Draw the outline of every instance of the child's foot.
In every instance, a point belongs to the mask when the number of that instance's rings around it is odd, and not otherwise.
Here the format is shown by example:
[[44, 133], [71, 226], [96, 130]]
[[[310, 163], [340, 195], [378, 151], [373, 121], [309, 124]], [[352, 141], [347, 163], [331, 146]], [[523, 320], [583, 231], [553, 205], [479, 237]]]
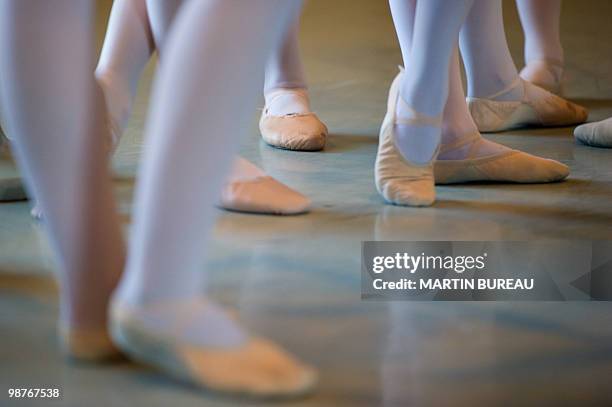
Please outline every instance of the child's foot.
[[577, 140], [587, 145], [595, 147], [612, 148], [612, 117], [604, 120], [597, 122], [583, 124], [577, 127], [574, 131], [574, 135]]
[[111, 313], [111, 328], [113, 340], [127, 355], [137, 360], [153, 366], [170, 375], [208, 390], [237, 395], [260, 397], [285, 397], [302, 395], [311, 391], [316, 384], [316, 373], [276, 345], [263, 339], [251, 336], [232, 318], [214, 304], [202, 299], [190, 301], [156, 304], [145, 306], [128, 306], [114, 302]]
[[[410, 206], [431, 206], [435, 200], [435, 191], [433, 169], [433, 163], [437, 157], [440, 132], [439, 118], [430, 118], [415, 111], [408, 106], [404, 106], [406, 117], [399, 117], [397, 113], [399, 103], [405, 103], [400, 99], [399, 90], [402, 78], [402, 71], [396, 77], [391, 86], [388, 99], [387, 112], [381, 127], [375, 167], [375, 179], [377, 190], [387, 202], [397, 205]], [[407, 136], [401, 141], [407, 151], [403, 153], [398, 146], [398, 136]], [[410, 137], [418, 138], [413, 145], [414, 149], [410, 148]]]
[[436, 184], [447, 184], [483, 181], [525, 183], [545, 183], [563, 180], [570, 174], [567, 166], [557, 161], [534, 156], [485, 139], [477, 132], [470, 135], [456, 139], [451, 143], [442, 142], [438, 159], [434, 166], [435, 180]]
[[[544, 89], [523, 80], [519, 78], [515, 84], [499, 93], [486, 98], [478, 98], [468, 97], [467, 100], [470, 112], [480, 132], [497, 132], [519, 127], [536, 126], [568, 126], [584, 122], [589, 114], [585, 108], [562, 98]], [[523, 87], [522, 100], [500, 100], [506, 92], [513, 90], [518, 86]]]
[[223, 187], [219, 206], [225, 209], [253, 213], [284, 215], [294, 215], [308, 212], [310, 205], [310, 200], [303, 195], [278, 181], [250, 162], [242, 158], [238, 157], [235, 162], [232, 172]]
[[300, 151], [318, 151], [324, 148], [328, 132], [327, 128], [320, 120], [315, 113], [311, 112], [306, 89], [277, 89], [265, 94], [266, 104], [262, 113], [259, 124], [262, 137], [269, 145], [279, 148]]

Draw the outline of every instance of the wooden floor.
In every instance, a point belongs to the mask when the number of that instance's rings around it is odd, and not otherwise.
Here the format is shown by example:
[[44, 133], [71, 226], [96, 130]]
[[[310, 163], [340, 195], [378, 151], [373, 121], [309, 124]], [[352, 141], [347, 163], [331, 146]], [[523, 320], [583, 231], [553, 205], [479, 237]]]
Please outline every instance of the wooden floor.
[[[572, 168], [568, 181], [551, 185], [504, 185], [482, 184], [438, 188], [438, 202], [432, 208], [418, 209], [386, 206], [374, 189], [373, 174], [378, 128], [384, 114], [387, 88], [401, 60], [386, 2], [366, 0], [312, 0], [307, 4], [302, 27], [302, 49], [311, 86], [313, 107], [331, 130], [329, 145], [323, 153], [303, 153], [275, 150], [261, 143], [255, 126], [241, 149], [242, 154], [279, 179], [313, 198], [314, 210], [308, 215], [282, 218], [220, 212], [212, 251], [207, 261], [211, 296], [237, 311], [249, 327], [276, 340], [321, 369], [321, 385], [314, 397], [286, 404], [298, 406], [447, 405], [612, 405], [612, 303], [450, 303], [364, 302], [360, 300], [360, 241], [365, 240], [473, 240], [610, 239], [612, 232], [612, 150], [595, 149], [575, 144], [571, 128], [524, 130], [486, 136], [491, 139], [528, 152], [563, 161]], [[234, 400], [220, 399], [180, 385], [144, 367], [128, 363], [106, 366], [89, 366], [66, 363], [57, 352], [55, 335], [56, 293], [51, 277], [52, 262], [40, 225], [30, 218], [28, 202], [0, 203], [0, 387], [61, 386], [65, 399], [57, 405], [78, 406], [210, 406], [243, 405]], [[612, 116], [612, 2], [605, 0], [565, 1], [562, 28], [568, 66], [567, 96], [591, 108], [591, 120]], [[148, 67], [129, 129], [114, 160], [117, 192], [127, 224], [152, 68]], [[508, 35], [518, 66], [522, 65], [522, 36], [512, 1], [505, 6]], [[7, 158], [0, 160], [0, 180], [18, 175]]]

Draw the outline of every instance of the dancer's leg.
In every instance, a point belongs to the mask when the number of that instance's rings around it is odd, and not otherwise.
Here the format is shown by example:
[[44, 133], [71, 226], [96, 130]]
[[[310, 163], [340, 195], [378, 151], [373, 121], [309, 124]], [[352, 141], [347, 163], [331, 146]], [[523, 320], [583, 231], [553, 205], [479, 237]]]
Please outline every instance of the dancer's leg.
[[496, 100], [520, 100], [523, 95], [523, 88], [517, 80], [518, 74], [507, 44], [503, 23], [501, 0], [475, 0], [475, 3], [462, 28], [460, 38], [461, 51], [465, 65], [468, 82], [468, 97], [487, 97], [505, 90]]
[[109, 112], [113, 132], [114, 144], [118, 142], [127, 124], [131, 111], [132, 104], [141, 74], [155, 49], [146, 6], [146, 0], [114, 0], [103, 46], [96, 70], [96, 77], [103, 88]]
[[[399, 120], [412, 120], [414, 113], [431, 118], [440, 118], [448, 97], [449, 71], [451, 56], [456, 43], [459, 30], [472, 4], [472, 0], [464, 0], [447, 3], [436, 1], [417, 1], [412, 35], [399, 38], [402, 54], [406, 54], [405, 49], [409, 49], [408, 56], [409, 61], [400, 88], [400, 96], [397, 101], [397, 116]], [[417, 164], [424, 164], [431, 160], [439, 144], [440, 126], [416, 124], [396, 124], [396, 140], [401, 153], [410, 161]], [[391, 8], [395, 19], [399, 13], [393, 9], [406, 7], [410, 3], [402, 0], [391, 0]], [[394, 20], [399, 25], [408, 22]], [[408, 30], [401, 30], [398, 34]]]
[[[145, 302], [152, 299], [158, 301], [168, 297], [175, 299], [200, 293], [201, 287], [190, 278], [177, 279], [165, 270], [178, 269], [199, 281], [201, 273], [197, 272], [200, 255], [197, 249], [202, 243], [202, 233], [212, 221], [211, 205], [195, 203], [195, 199], [183, 199], [193, 195], [200, 201], [210, 201], [210, 191], [220, 188], [221, 180], [216, 174], [222, 174], [230, 167], [225, 155], [232, 150], [233, 140], [248, 127], [244, 122], [248, 116], [249, 103], [234, 104], [239, 95], [248, 95], [247, 101], [251, 100], [250, 90], [256, 83], [252, 70], [265, 55], [257, 55], [269, 49], [267, 42], [276, 37], [276, 30], [264, 30], [265, 36], [260, 33], [262, 21], [284, 26], [282, 19], [275, 19], [267, 15], [268, 6], [262, 6], [263, 0], [257, 0], [253, 6], [235, 5], [217, 0], [206, 0], [202, 6], [195, 7], [187, 3], [176, 18], [183, 18], [183, 26], [176, 30], [175, 37], [161, 41], [175, 41], [174, 58], [182, 58], [183, 66], [177, 67], [177, 61], [165, 55], [160, 68], [160, 77], [155, 92], [146, 134], [151, 134], [144, 153], [144, 162], [136, 201], [144, 209], [136, 219], [134, 250], [131, 255], [128, 270], [140, 270], [129, 273], [123, 288], [132, 287], [128, 291]], [[189, 230], [201, 238], [187, 239], [189, 243], [170, 246], [163, 244], [176, 231]], [[164, 14], [155, 9], [160, 6], [164, 11], [173, 0], [148, 0], [150, 15]], [[165, 32], [168, 28], [155, 25], [168, 23], [171, 19], [152, 20], [153, 32]], [[249, 24], [239, 24], [236, 20], [250, 11], [256, 13]], [[169, 256], [159, 255], [161, 246], [177, 254], [184, 251], [186, 255]], [[194, 17], [185, 17], [188, 11], [198, 14], [200, 21], [195, 28]], [[181, 213], [180, 218], [157, 216], [163, 213]], [[148, 233], [149, 227], [161, 227], [164, 233]], [[250, 30], [258, 30], [258, 38], [249, 38]], [[199, 177], [210, 182], [186, 182]], [[226, 47], [228, 43], [242, 43], [240, 47]], [[184, 205], [185, 210], [173, 211], [172, 207]], [[172, 81], [169, 77], [176, 72], [177, 77]], [[245, 76], [229, 80], [243, 72]], [[193, 36], [193, 40], [184, 39], [188, 34]], [[157, 194], [161, 197], [154, 199], [148, 197]], [[192, 114], [196, 106], [199, 114]], [[176, 178], [184, 181], [175, 184]], [[188, 47], [187, 42], [196, 43]], [[171, 165], [179, 162], [183, 165]]]
[[[199, 0], [186, 3], [180, 10], [168, 37], [158, 80], [153, 91], [153, 101], [146, 130], [147, 138], [141, 173], [135, 199], [137, 208], [128, 267], [116, 296], [113, 310], [115, 338], [128, 353], [199, 384], [220, 390], [262, 394], [287, 394], [303, 391], [312, 385], [313, 374], [273, 345], [252, 338], [219, 308], [203, 299], [205, 272], [201, 266], [203, 244], [214, 219], [212, 204], [218, 195], [224, 176], [229, 168], [233, 145], [246, 131], [258, 90], [257, 73], [262, 76], [266, 55], [276, 43], [289, 15], [300, 2], [280, 0], [255, 0], [247, 2], [229, 2], [225, 0]], [[160, 3], [148, 1], [150, 11]]]
[[[146, 6], [146, 0], [114, 0], [103, 46], [95, 73], [98, 83], [102, 89], [108, 113], [108, 119], [111, 130], [107, 138], [107, 150], [114, 151], [118, 144], [130, 117], [133, 100], [135, 96], [140, 75], [155, 49], [149, 24]], [[44, 216], [39, 205], [34, 204], [31, 212], [32, 216], [39, 219]]]
[[48, 2], [33, 0], [8, 0], [0, 3], [0, 77], [3, 101], [6, 111], [8, 130], [12, 136], [21, 170], [47, 217], [46, 226], [58, 261], [61, 292], [60, 322], [68, 350], [76, 356], [91, 357], [103, 356], [112, 351], [106, 332], [107, 303], [123, 265], [123, 243], [107, 170], [107, 159], [104, 147], [106, 129], [103, 104], [93, 76], [92, 19], [92, 2], [63, 0]]
[[461, 33], [461, 51], [465, 62], [468, 80], [468, 93], [471, 112], [480, 131], [497, 131], [528, 125], [553, 126], [569, 125], [583, 122], [587, 115], [586, 110], [520, 78], [510, 55], [504, 33], [501, 0], [475, 0], [474, 6], [467, 19]]
[[460, 144], [460, 142], [479, 133], [467, 107], [461, 76], [458, 50], [456, 46], [452, 58], [449, 73], [449, 94], [443, 115], [441, 148], [443, 151], [439, 154], [438, 159], [460, 159], [465, 158], [458, 156], [456, 151], [452, 152], [448, 150], [448, 146]]
[[292, 22], [286, 31], [280, 46], [273, 50], [267, 62], [266, 68], [264, 89], [265, 105], [260, 122], [260, 130], [264, 141], [273, 146], [293, 150], [315, 151], [324, 148], [328, 131], [326, 127], [315, 114], [311, 112], [308, 91], [299, 49], [299, 22], [301, 9], [297, 9], [291, 18]]
[[376, 188], [388, 202], [401, 205], [420, 206], [432, 204], [435, 198], [433, 167], [440, 143], [442, 115], [448, 96], [450, 58], [457, 41], [460, 28], [472, 4], [472, 0], [445, 2], [440, 0], [416, 1], [391, 0], [390, 4], [407, 70], [396, 77], [389, 92], [388, 109], [381, 130], [375, 172]]
[[[299, 48], [299, 22], [301, 10], [297, 10], [296, 15], [292, 17], [293, 21], [285, 35], [280, 46], [271, 53], [267, 63], [265, 72], [264, 93], [266, 100], [266, 106], [272, 115], [281, 116], [291, 114], [309, 113], [310, 109], [307, 92], [307, 85]], [[293, 90], [296, 92], [278, 92], [284, 90]]]
[[186, 0], [167, 0], [163, 1], [151, 0], [145, 0], [147, 4], [150, 21], [150, 25], [152, 30], [157, 48], [161, 53], [164, 48], [164, 44], [175, 18], [177, 13], [185, 1]]
[[[147, 8], [146, 0], [115, 0], [111, 13], [104, 43], [96, 71], [96, 76], [103, 89], [110, 116], [113, 136], [113, 144], [116, 146], [126, 127], [141, 74], [155, 49]], [[252, 164], [238, 157], [233, 168], [231, 176], [225, 185], [221, 196], [220, 205], [227, 209], [259, 213], [290, 214], [302, 213], [308, 210], [310, 202], [307, 198], [274, 179]], [[157, 43], [163, 43], [163, 37], [168, 30], [182, 0], [166, 0], [158, 7], [154, 8], [154, 18]]]
[[516, 0], [525, 37], [524, 57], [526, 65], [521, 72], [521, 77], [554, 93], [560, 93], [563, 73], [564, 59], [564, 53], [560, 38], [560, 28], [561, 0]]

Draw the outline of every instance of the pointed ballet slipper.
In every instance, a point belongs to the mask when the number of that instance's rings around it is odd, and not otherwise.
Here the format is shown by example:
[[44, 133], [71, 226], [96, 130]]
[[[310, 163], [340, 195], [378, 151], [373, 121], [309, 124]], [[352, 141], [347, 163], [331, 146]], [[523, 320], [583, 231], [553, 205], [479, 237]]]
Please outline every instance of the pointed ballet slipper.
[[564, 67], [562, 62], [553, 60], [537, 60], [528, 62], [519, 74], [521, 78], [554, 94], [561, 95], [562, 91], [563, 71]]
[[280, 348], [267, 340], [251, 337], [238, 347], [209, 347], [188, 343], [181, 343], [175, 338], [151, 330], [142, 323], [138, 313], [126, 307], [113, 304], [111, 315], [111, 330], [114, 341], [127, 355], [137, 360], [160, 369], [176, 378], [207, 390], [231, 395], [262, 398], [281, 398], [305, 395], [313, 390], [317, 381], [316, 371], [304, 365]]
[[282, 215], [295, 215], [304, 213], [309, 211], [311, 202], [308, 198], [278, 181], [270, 176], [261, 176], [259, 177], [230, 181], [225, 184], [222, 190], [219, 206], [224, 209], [243, 212]]
[[[435, 184], [451, 184], [473, 182], [485, 182], [538, 183], [547, 183], [561, 181], [569, 175], [569, 168], [560, 162], [535, 156], [517, 150], [509, 149], [500, 153], [486, 156], [457, 160], [437, 160], [434, 165]], [[444, 151], [446, 146], [442, 146], [440, 151]], [[466, 142], [474, 141], [473, 137]]]
[[392, 204], [406, 206], [431, 206], [435, 200], [435, 190], [433, 168], [433, 163], [437, 154], [437, 150], [430, 162], [424, 165], [418, 165], [408, 162], [400, 153], [395, 142], [394, 128], [396, 123], [413, 125], [419, 122], [418, 112], [413, 112], [417, 115], [412, 122], [399, 122], [396, 116], [396, 109], [401, 81], [402, 70], [394, 80], [390, 88], [388, 100], [387, 111], [380, 130], [378, 149], [375, 166], [375, 178], [376, 188], [386, 201]]
[[92, 330], [69, 328], [60, 324], [58, 327], [58, 333], [61, 350], [68, 357], [77, 361], [90, 362], [102, 362], [120, 358], [123, 355], [113, 343], [108, 333], [105, 329], [101, 330]]
[[567, 126], [582, 123], [587, 119], [588, 113], [585, 108], [564, 99], [519, 78], [524, 89], [524, 96], [522, 101], [498, 101], [490, 99], [474, 98], [468, 97], [467, 101], [470, 112], [480, 132], [497, 132], [521, 127], [534, 126]]
[[281, 116], [275, 116], [270, 114], [267, 108], [264, 108], [259, 122], [259, 126], [262, 137], [265, 142], [270, 145], [278, 148], [299, 151], [318, 151], [324, 148], [328, 134], [328, 130], [315, 113], [293, 114]]
[[574, 134], [575, 139], [586, 145], [603, 148], [612, 148], [612, 118], [598, 122], [588, 123], [575, 127]]

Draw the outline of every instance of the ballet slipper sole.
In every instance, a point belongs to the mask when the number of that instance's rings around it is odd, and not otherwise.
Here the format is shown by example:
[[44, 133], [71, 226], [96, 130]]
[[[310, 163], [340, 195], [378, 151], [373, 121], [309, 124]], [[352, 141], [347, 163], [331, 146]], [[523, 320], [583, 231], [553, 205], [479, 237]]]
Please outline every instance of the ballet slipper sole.
[[399, 85], [402, 70], [391, 84], [387, 106], [387, 111], [380, 130], [378, 148], [375, 165], [375, 184], [379, 193], [387, 203], [401, 206], [422, 207], [431, 206], [435, 201], [435, 189], [433, 177], [433, 164], [417, 166], [407, 164], [398, 151], [393, 138], [393, 124], [395, 113], [395, 107], [399, 91]]
[[312, 392], [317, 382], [317, 375], [314, 370], [299, 363], [286, 353], [271, 343], [259, 338], [252, 338], [239, 348], [208, 348], [185, 344], [177, 345], [175, 339], [153, 334], [141, 325], [137, 319], [131, 317], [129, 312], [113, 307], [111, 321], [111, 330], [114, 341], [126, 354], [136, 360], [159, 369], [182, 381], [196, 385], [206, 390], [226, 395], [259, 399], [271, 399], [300, 397]]
[[[547, 127], [568, 126], [582, 123], [588, 119], [588, 111], [583, 107], [559, 97], [540, 88], [539, 93], [544, 92], [548, 93], [547, 98], [536, 104], [525, 101], [496, 101], [487, 99], [467, 98], [469, 110], [480, 132], [498, 132], [528, 126]], [[533, 91], [536, 86], [524, 81], [525, 87], [525, 92]]]
[[435, 184], [452, 184], [472, 182], [497, 182], [520, 183], [548, 183], [561, 181], [569, 175], [569, 167], [559, 162], [534, 156], [516, 150], [512, 150], [502, 154], [475, 159], [463, 160], [439, 160], [434, 164]]
[[271, 177], [267, 176], [247, 180], [243, 180], [230, 182], [224, 185], [221, 195], [219, 206], [224, 209], [234, 211], [262, 214], [283, 215], [296, 215], [305, 213], [309, 211], [311, 202], [308, 198]]
[[318, 151], [323, 149], [325, 145], [328, 132], [327, 128], [314, 113], [282, 116], [276, 116], [268, 115], [264, 108], [259, 124], [261, 134], [264, 141], [271, 146], [283, 149], [299, 151]]
[[107, 331], [103, 330], [97, 331], [86, 330], [63, 327], [58, 327], [58, 334], [62, 352], [69, 358], [75, 361], [96, 363], [105, 362], [121, 359], [123, 355], [112, 342]]
[[612, 134], [605, 134], [599, 133], [597, 128], [594, 124], [596, 123], [588, 123], [583, 125], [576, 127], [574, 131], [574, 136], [576, 140], [583, 144], [594, 147], [603, 148], [612, 148]]
[[26, 193], [22, 182], [20, 178], [8, 178], [6, 179], [0, 179], [0, 202], [19, 201], [27, 200], [28, 198]]

